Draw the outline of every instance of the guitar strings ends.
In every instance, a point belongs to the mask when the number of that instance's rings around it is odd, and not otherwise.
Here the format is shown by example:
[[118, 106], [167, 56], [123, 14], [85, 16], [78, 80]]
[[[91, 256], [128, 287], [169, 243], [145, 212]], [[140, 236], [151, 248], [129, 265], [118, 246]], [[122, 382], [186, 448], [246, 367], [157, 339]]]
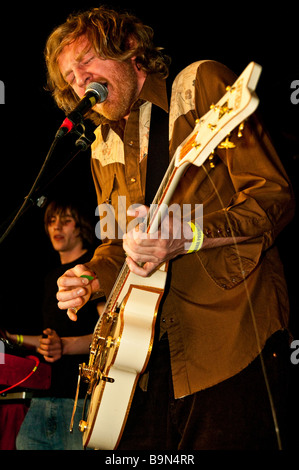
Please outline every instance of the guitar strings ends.
[[209, 163], [211, 169], [215, 168], [215, 164], [213, 160], [214, 160], [214, 151], [212, 151], [211, 155], [208, 157]]
[[238, 138], [241, 138], [243, 135], [244, 126], [244, 122], [243, 122], [239, 125], [238, 132]]

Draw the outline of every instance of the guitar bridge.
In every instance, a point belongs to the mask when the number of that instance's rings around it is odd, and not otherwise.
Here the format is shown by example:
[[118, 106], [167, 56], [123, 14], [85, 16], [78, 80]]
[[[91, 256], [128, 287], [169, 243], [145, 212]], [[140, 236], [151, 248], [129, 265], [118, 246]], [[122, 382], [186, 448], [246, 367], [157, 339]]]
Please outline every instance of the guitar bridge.
[[104, 376], [101, 372], [99, 373], [93, 368], [86, 366], [85, 362], [84, 363], [79, 365], [79, 372], [78, 377], [77, 386], [74, 403], [69, 430], [71, 434], [73, 431], [74, 419], [77, 407], [78, 400], [81, 382], [81, 377], [84, 382], [89, 382], [89, 387], [86, 395], [90, 395], [93, 389], [95, 382], [97, 382], [99, 378], [105, 382], [113, 383], [114, 379], [108, 376]]

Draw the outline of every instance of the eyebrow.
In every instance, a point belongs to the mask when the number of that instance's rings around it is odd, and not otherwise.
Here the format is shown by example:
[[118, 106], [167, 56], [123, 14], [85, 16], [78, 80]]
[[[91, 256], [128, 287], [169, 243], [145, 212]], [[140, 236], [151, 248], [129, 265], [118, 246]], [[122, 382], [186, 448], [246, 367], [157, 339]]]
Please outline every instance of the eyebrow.
[[[77, 56], [76, 58], [75, 56], [75, 61], [78, 63], [80, 63], [85, 56], [91, 51], [92, 47], [93, 46], [89, 45], [81, 51]], [[67, 76], [71, 73], [72, 73], [72, 70], [70, 69], [64, 72], [63, 77], [66, 81]]]
[[76, 58], [74, 59], [78, 62], [80, 62], [83, 58], [86, 55], [92, 50], [92, 46], [90, 45], [88, 46], [80, 52]]
[[51, 219], [59, 217], [62, 218], [74, 218], [72, 214], [69, 212], [65, 213], [59, 212], [57, 212], [52, 214], [48, 217]]

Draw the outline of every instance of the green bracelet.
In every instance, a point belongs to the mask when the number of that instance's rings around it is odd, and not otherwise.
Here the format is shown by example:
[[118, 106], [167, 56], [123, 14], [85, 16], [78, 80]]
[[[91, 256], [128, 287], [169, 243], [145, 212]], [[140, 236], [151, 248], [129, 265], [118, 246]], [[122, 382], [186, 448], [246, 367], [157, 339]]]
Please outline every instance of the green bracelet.
[[189, 225], [193, 233], [193, 239], [190, 247], [187, 253], [190, 253], [198, 251], [202, 247], [204, 236], [203, 232], [200, 227], [196, 222], [188, 222]]
[[23, 344], [23, 335], [18, 335], [17, 333], [17, 344], [18, 346], [22, 346]]

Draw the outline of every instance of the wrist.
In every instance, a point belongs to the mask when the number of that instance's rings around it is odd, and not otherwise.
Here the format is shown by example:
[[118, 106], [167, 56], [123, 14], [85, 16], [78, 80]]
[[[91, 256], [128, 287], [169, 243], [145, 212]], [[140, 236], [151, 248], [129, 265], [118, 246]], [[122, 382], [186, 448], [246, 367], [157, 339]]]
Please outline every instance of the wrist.
[[6, 333], [6, 338], [11, 342], [18, 345], [18, 346], [22, 346], [24, 341], [23, 335], [17, 334], [11, 334], [7, 332]]
[[61, 355], [63, 356], [68, 354], [69, 344], [69, 339], [71, 338], [66, 337], [62, 337], [61, 339], [60, 337], [61, 347]]

